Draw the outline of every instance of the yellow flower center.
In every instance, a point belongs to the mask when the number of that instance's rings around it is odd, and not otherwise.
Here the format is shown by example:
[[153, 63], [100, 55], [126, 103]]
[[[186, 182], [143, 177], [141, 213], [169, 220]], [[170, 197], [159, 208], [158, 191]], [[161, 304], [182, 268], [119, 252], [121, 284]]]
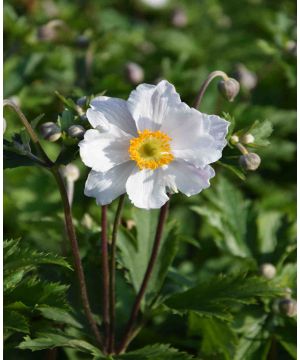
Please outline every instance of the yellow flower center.
[[164, 165], [166, 165], [171, 162], [174, 158], [171, 152], [170, 144], [171, 138], [164, 133], [160, 131], [151, 131], [147, 129], [138, 132], [140, 137], [130, 139], [129, 154], [131, 159], [135, 161], [140, 169], [151, 169], [153, 170]]

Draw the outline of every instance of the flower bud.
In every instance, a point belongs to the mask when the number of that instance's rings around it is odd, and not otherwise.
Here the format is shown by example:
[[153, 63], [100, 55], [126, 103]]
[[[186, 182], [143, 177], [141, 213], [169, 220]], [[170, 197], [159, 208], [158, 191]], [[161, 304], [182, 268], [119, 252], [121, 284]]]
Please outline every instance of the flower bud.
[[68, 135], [73, 138], [82, 139], [84, 135], [85, 131], [84, 127], [80, 125], [73, 125], [69, 127], [67, 131]]
[[43, 138], [48, 141], [53, 142], [57, 141], [61, 136], [61, 129], [53, 122], [46, 122], [40, 126], [40, 131]]
[[255, 88], [257, 84], [257, 75], [253, 72], [248, 69], [244, 64], [237, 64], [236, 66], [236, 70], [234, 74], [234, 75], [240, 83], [241, 87], [249, 91]]
[[233, 101], [239, 92], [240, 88], [239, 82], [236, 80], [232, 78], [228, 78], [227, 80], [221, 80], [218, 84], [218, 88], [220, 92], [224, 97], [226, 99], [231, 102]]
[[281, 314], [286, 315], [289, 317], [293, 317], [297, 315], [297, 301], [293, 299], [283, 299], [279, 301], [278, 307]]
[[150, 7], [159, 9], [160, 8], [161, 8], [167, 5], [168, 1], [169, 0], [141, 0], [141, 2]]
[[238, 143], [240, 141], [238, 136], [236, 135], [232, 135], [230, 139], [230, 141], [233, 145]]
[[261, 161], [260, 157], [255, 153], [250, 153], [240, 156], [239, 161], [241, 167], [245, 170], [251, 171], [255, 171], [260, 165]]
[[252, 134], [248, 133], [249, 134], [244, 134], [240, 139], [240, 141], [244, 144], [250, 144], [254, 143], [255, 138], [254, 137]]
[[172, 16], [171, 21], [173, 25], [174, 26], [178, 28], [182, 28], [186, 26], [188, 21], [186, 13], [183, 9], [178, 8], [174, 10]]
[[38, 29], [38, 33], [37, 35], [39, 40], [49, 42], [54, 42], [59, 40], [69, 32], [69, 30], [67, 26], [63, 20], [59, 19], [53, 19]]
[[63, 175], [67, 180], [75, 182], [75, 181], [79, 179], [80, 173], [79, 169], [76, 165], [69, 163], [71, 164], [69, 164], [62, 168], [62, 173]]
[[125, 73], [126, 77], [132, 84], [136, 85], [142, 82], [144, 78], [144, 72], [143, 68], [139, 65], [133, 62], [130, 62], [125, 65]]
[[276, 269], [273, 264], [267, 263], [265, 263], [260, 266], [260, 273], [263, 277], [267, 279], [271, 279], [275, 277], [276, 273]]

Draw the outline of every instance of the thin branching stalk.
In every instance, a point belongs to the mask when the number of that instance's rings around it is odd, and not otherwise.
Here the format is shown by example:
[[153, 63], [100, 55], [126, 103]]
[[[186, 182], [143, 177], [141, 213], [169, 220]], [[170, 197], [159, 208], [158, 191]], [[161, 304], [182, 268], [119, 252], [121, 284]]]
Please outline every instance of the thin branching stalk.
[[18, 106], [10, 100], [3, 100], [3, 107], [7, 106], [12, 108], [17, 114], [20, 120], [24, 126], [36, 148], [37, 151], [43, 160], [39, 159], [41, 164], [44, 163], [54, 176], [59, 189], [63, 206], [65, 218], [66, 231], [71, 244], [72, 251], [75, 269], [79, 284], [81, 298], [86, 317], [97, 342], [100, 347], [102, 347], [102, 339], [95, 320], [93, 317], [89, 302], [85, 280], [83, 269], [79, 253], [79, 249], [76, 236], [75, 229], [73, 223], [71, 210], [65, 185], [62, 177], [57, 167], [49, 158], [41, 146], [39, 139], [34, 130], [25, 116]]
[[114, 352], [115, 340], [115, 283], [116, 273], [115, 275], [116, 267], [115, 263], [116, 253], [116, 248], [117, 236], [118, 228], [120, 224], [122, 211], [124, 204], [125, 198], [125, 194], [120, 196], [117, 209], [115, 216], [113, 227], [112, 236], [111, 247], [110, 270], [110, 331], [108, 345], [108, 349], [109, 353]]
[[107, 207], [105, 204], [102, 208], [101, 229], [101, 239], [102, 261], [102, 298], [104, 333], [104, 348], [106, 352], [108, 345], [108, 338], [110, 331], [110, 323], [109, 300], [109, 281], [110, 283], [109, 276], [110, 278], [109, 271], [108, 246], [107, 235]]
[[193, 107], [197, 109], [200, 106], [201, 102], [206, 90], [213, 79], [217, 77], [221, 77], [225, 80], [228, 80], [229, 78], [226, 73], [222, 71], [216, 70], [209, 74], [209, 75], [202, 85], [197, 96], [193, 105]]
[[92, 314], [89, 301], [85, 279], [82, 265], [80, 257], [78, 244], [74, 227], [72, 218], [72, 214], [70, 205], [65, 185], [62, 176], [57, 168], [53, 167], [51, 171], [54, 176], [58, 186], [63, 204], [65, 219], [66, 230], [71, 244], [71, 248], [73, 257], [76, 274], [78, 279], [81, 298], [85, 314], [92, 331], [99, 346], [102, 347], [102, 339], [100, 334], [95, 320]]
[[125, 334], [117, 351], [118, 354], [123, 353], [126, 349], [133, 338], [132, 335], [134, 331], [134, 328], [143, 298], [147, 288], [151, 275], [152, 274], [159, 250], [160, 245], [163, 233], [164, 226], [167, 216], [169, 205], [169, 201], [161, 208], [155, 237], [151, 255], [143, 280], [141, 287], [137, 295], [131, 314], [130, 318], [127, 324]]

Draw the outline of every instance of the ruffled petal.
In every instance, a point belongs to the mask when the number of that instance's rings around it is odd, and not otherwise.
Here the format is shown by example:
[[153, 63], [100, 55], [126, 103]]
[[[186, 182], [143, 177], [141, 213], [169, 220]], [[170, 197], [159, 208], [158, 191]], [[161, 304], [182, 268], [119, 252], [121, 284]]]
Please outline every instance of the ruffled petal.
[[89, 174], [85, 186], [85, 190], [84, 192], [86, 196], [92, 197], [96, 198], [97, 205], [105, 205], [110, 203], [119, 196], [125, 193], [125, 185], [129, 175], [131, 174], [135, 165], [132, 161], [130, 161], [114, 167], [106, 172], [97, 172], [92, 170]]
[[162, 207], [169, 199], [166, 193], [166, 186], [163, 180], [163, 174], [162, 169], [151, 170], [145, 169], [140, 171], [137, 167], [129, 177], [126, 183], [126, 190], [128, 194], [129, 198], [135, 206], [140, 208], [147, 209], [153, 209]]
[[[222, 149], [226, 146], [227, 142], [225, 138], [228, 130], [229, 122], [215, 115], [209, 115], [203, 114], [193, 109], [189, 109], [192, 111], [187, 111], [186, 126], [178, 126], [172, 130], [168, 124], [167, 132], [172, 138], [171, 146], [173, 155], [177, 158], [185, 160], [193, 164], [198, 167], [203, 167], [220, 159], [222, 155]], [[174, 115], [175, 122], [174, 125], [179, 117]], [[182, 122], [186, 121], [182, 113], [183, 118]]]
[[210, 179], [216, 175], [213, 168], [208, 165], [202, 169], [198, 168], [191, 164], [182, 160], [176, 160], [169, 164], [165, 171], [165, 175], [168, 180], [168, 183], [173, 185], [172, 186], [171, 190], [174, 190], [174, 186], [180, 191], [186, 195], [191, 196], [197, 194], [210, 186]]
[[89, 121], [94, 128], [101, 127], [101, 129], [107, 127], [110, 123], [122, 130], [126, 133], [136, 136], [137, 134], [137, 129], [134, 121], [128, 109], [126, 101], [122, 99], [100, 96], [93, 99], [90, 104], [92, 109], [88, 109], [87, 113], [87, 117]]
[[156, 131], [160, 129], [162, 123], [170, 110], [175, 106], [180, 103], [180, 98], [175, 89], [174, 86], [165, 80], [164, 80], [155, 85], [142, 84], [137, 87], [136, 90], [132, 91], [127, 102], [128, 108], [132, 115], [136, 123], [137, 128], [140, 132], [147, 128], [152, 131]]
[[80, 150], [80, 155], [82, 160], [86, 166], [90, 167], [94, 170], [104, 172], [119, 164], [123, 163], [130, 160], [128, 150], [130, 142], [131, 136], [124, 133], [120, 134], [118, 133], [122, 130], [101, 133], [101, 132], [95, 129], [86, 131], [84, 138], [79, 144]]

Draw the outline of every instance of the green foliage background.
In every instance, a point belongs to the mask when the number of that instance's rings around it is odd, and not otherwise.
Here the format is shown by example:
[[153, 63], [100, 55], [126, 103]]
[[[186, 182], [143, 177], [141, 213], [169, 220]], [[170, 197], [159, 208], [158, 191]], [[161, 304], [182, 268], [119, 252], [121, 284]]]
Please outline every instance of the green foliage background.
[[[138, 63], [144, 70], [145, 82], [153, 83], [162, 77], [173, 83], [184, 101], [191, 104], [202, 82], [210, 72], [219, 69], [233, 75], [237, 63], [241, 63], [257, 75], [257, 86], [251, 91], [242, 86], [240, 94], [232, 104], [220, 97], [214, 84], [208, 89], [200, 110], [209, 113], [229, 113], [235, 120], [235, 130], [245, 129], [257, 120], [264, 123], [267, 119], [274, 129], [268, 146], [255, 149], [262, 159], [261, 167], [243, 181], [225, 168], [215, 164], [217, 175], [213, 180], [211, 188], [191, 198], [176, 194], [172, 199], [168, 234], [164, 241], [166, 258], [162, 256], [144, 304], [144, 310], [151, 319], [130, 347], [130, 352], [119, 359], [187, 359], [193, 356], [200, 359], [235, 360], [278, 359], [282, 360], [296, 358], [295, 319], [279, 314], [274, 309], [277, 299], [283, 296], [274, 289], [290, 287], [294, 299], [296, 270], [295, 235], [296, 206], [295, 201], [296, 58], [293, 46], [296, 35], [295, 15], [296, 1], [250, 0], [202, 0], [171, 1], [162, 9], [153, 9], [138, 1], [106, 0], [96, 1], [6, 0], [4, 6], [4, 97], [16, 101], [31, 121], [41, 114], [46, 114], [40, 122], [55, 121], [65, 107], [54, 91], [75, 100], [84, 95], [95, 95], [106, 91], [106, 95], [127, 98], [133, 87], [124, 74], [125, 64], [130, 61]], [[18, 167], [4, 171], [4, 232], [7, 239], [22, 239], [6, 244], [7, 257], [5, 262], [8, 285], [5, 301], [7, 308], [6, 359], [45, 359], [50, 350], [29, 351], [61, 346], [56, 355], [59, 359], [86, 359], [102, 357], [94, 346], [82, 313], [74, 275], [61, 255], [72, 265], [69, 246], [64, 234], [63, 216], [58, 192], [50, 175], [39, 167]], [[121, 335], [135, 291], [139, 286], [149, 253], [141, 251], [151, 247], [151, 237], [157, 213], [133, 210], [127, 200], [119, 239], [118, 302], [118, 328]], [[77, 158], [75, 162], [81, 169], [80, 179], [76, 182], [73, 211], [93, 309], [97, 316], [101, 315], [100, 232], [100, 211], [93, 199], [83, 197], [83, 190], [88, 171]], [[15, 115], [9, 110], [4, 111], [8, 126], [4, 137], [9, 140], [21, 128]], [[43, 26], [52, 19], [61, 19], [63, 24], [50, 39], [41, 38]], [[277, 276], [267, 283], [259, 275], [259, 266], [267, 262], [277, 267]], [[172, 12], [179, 7], [187, 14], [187, 25], [180, 29], [172, 24]], [[53, 161], [60, 152], [61, 143], [42, 142]], [[223, 159], [237, 166], [239, 153], [233, 149], [226, 149]], [[157, 289], [161, 289], [155, 307], [149, 310], [146, 304], [152, 302]], [[142, 226], [128, 230], [131, 219]], [[115, 202], [110, 208], [109, 216], [111, 223], [116, 206]], [[58, 302], [50, 297], [52, 290], [62, 300]], [[15, 259], [26, 259], [18, 263]]]

